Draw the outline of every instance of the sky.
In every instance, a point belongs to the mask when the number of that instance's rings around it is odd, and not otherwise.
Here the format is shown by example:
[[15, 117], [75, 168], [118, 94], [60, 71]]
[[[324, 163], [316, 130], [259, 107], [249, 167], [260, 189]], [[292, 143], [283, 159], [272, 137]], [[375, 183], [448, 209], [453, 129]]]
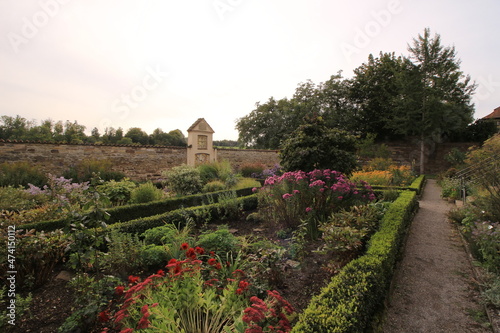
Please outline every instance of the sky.
[[367, 61], [369, 54], [377, 55], [381, 52], [393, 52], [397, 55], [408, 55], [408, 45], [427, 28], [440, 35], [443, 46], [454, 46], [464, 74], [468, 74], [478, 85], [474, 98], [476, 119], [487, 115], [500, 105], [499, 25], [500, 1], [494, 0], [360, 0], [354, 1], [316, 0], [38, 0], [0, 0], [0, 115], [21, 116], [29, 120], [75, 121], [86, 126], [88, 134], [96, 126], [102, 135], [106, 127], [123, 128], [139, 127], [149, 134], [158, 127], [167, 132], [178, 128], [184, 133], [199, 118], [205, 118], [215, 131], [214, 140], [237, 140], [236, 121], [253, 111], [257, 102], [265, 103], [271, 96], [277, 99], [292, 97], [298, 84], [310, 80], [316, 83], [324, 82], [340, 70], [345, 78], [353, 77], [353, 70]]

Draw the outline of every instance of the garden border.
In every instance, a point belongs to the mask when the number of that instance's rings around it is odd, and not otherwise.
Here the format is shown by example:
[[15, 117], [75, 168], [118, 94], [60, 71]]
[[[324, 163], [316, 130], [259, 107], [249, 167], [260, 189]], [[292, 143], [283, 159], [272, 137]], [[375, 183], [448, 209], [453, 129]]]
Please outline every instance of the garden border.
[[[371, 238], [368, 245], [366, 254], [352, 261], [345, 266], [318, 295], [313, 297], [309, 305], [300, 316], [299, 320], [291, 332], [309, 333], [322, 332], [363, 332], [371, 325], [378, 312], [382, 307], [393, 276], [395, 264], [402, 247], [407, 232], [414, 214], [418, 207], [417, 194], [418, 187], [413, 191], [408, 190], [401, 192], [399, 197], [393, 202], [381, 221], [381, 227]], [[421, 183], [426, 178], [422, 176]]]
[[[199, 206], [211, 200], [217, 201], [219, 196], [222, 194], [230, 193], [234, 191], [238, 197], [249, 196], [252, 192], [252, 188], [245, 188], [236, 190], [228, 190], [171, 198], [164, 200], [147, 203], [126, 205], [106, 209], [110, 216], [109, 220], [105, 222], [110, 225], [152, 216], [163, 214], [167, 212], [177, 210], [181, 207], [190, 207]], [[18, 226], [18, 229], [42, 231], [53, 231], [57, 229], [61, 229], [67, 227], [69, 220], [67, 218], [63, 219], [24, 224]]]

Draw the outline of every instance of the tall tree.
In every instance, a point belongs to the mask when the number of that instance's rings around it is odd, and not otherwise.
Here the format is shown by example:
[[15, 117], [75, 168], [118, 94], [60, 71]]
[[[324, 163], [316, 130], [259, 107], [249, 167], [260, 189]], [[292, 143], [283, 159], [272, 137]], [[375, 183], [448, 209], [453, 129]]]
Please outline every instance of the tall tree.
[[431, 138], [435, 138], [461, 127], [465, 128], [473, 119], [474, 105], [470, 102], [476, 86], [470, 82], [470, 77], [463, 74], [460, 70], [460, 60], [456, 59], [455, 47], [445, 47], [441, 45], [441, 37], [437, 34], [431, 37], [430, 30], [426, 28], [423, 35], [419, 35], [408, 48], [410, 55], [409, 59], [404, 61], [404, 69], [397, 78], [401, 93], [396, 97], [394, 118], [389, 122], [389, 127], [402, 134], [420, 136], [420, 173], [425, 173], [425, 142]]
[[363, 64], [354, 70], [354, 76], [350, 81], [349, 97], [356, 106], [357, 114], [355, 118], [356, 122], [356, 128], [363, 133], [374, 133], [378, 139], [391, 139], [395, 137], [395, 133], [387, 124], [394, 115], [394, 105], [396, 96], [398, 96], [400, 88], [396, 78], [403, 69], [403, 61], [402, 57], [397, 57], [392, 53], [381, 53], [376, 59], [371, 53], [367, 62]]

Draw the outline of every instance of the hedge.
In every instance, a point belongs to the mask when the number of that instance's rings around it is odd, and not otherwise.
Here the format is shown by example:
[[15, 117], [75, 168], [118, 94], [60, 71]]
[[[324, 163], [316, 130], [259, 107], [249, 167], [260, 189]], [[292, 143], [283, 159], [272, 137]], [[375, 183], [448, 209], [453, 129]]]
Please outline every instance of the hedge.
[[419, 196], [421, 192], [424, 184], [425, 184], [425, 177], [426, 176], [422, 175], [418, 177], [407, 187], [403, 186], [393, 186], [373, 185], [371, 186], [373, 190], [398, 190], [402, 191], [407, 190], [415, 191]]
[[[201, 223], [205, 222], [205, 219], [208, 215], [212, 220], [220, 217], [219, 214], [221, 210], [224, 210], [224, 205], [217, 203], [212, 204], [178, 209], [162, 214], [137, 219], [125, 222], [113, 224], [109, 228], [115, 228], [124, 233], [138, 233], [140, 234], [149, 229], [171, 223], [178, 225], [186, 223], [187, 219], [192, 218], [197, 223]], [[236, 199], [236, 203], [242, 205], [243, 210], [249, 210], [256, 209], [258, 204], [257, 194], [252, 194], [252, 195], [241, 197]]]
[[398, 199], [392, 203], [382, 220], [379, 231], [373, 235], [368, 244], [366, 254], [352, 261], [344, 267], [318, 295], [313, 297], [309, 305], [300, 316], [299, 320], [292, 330], [292, 333], [345, 332], [364, 332], [371, 323], [377, 312], [383, 307], [383, 303], [393, 276], [393, 270], [414, 212], [418, 206], [417, 191], [407, 191], [401, 193]]
[[[232, 192], [231, 190], [226, 190], [209, 193], [185, 196], [147, 203], [126, 205], [107, 209], [110, 216], [109, 220], [105, 222], [109, 225], [136, 219], [144, 217], [157, 215], [184, 207], [188, 207], [199, 206], [210, 201], [217, 202], [220, 195]], [[58, 229], [62, 229], [67, 226], [69, 221], [66, 219], [58, 219], [60, 220], [44, 221], [27, 224], [19, 226], [20, 229], [42, 231], [52, 231]], [[238, 197], [252, 194], [252, 188], [245, 188], [234, 191]]]

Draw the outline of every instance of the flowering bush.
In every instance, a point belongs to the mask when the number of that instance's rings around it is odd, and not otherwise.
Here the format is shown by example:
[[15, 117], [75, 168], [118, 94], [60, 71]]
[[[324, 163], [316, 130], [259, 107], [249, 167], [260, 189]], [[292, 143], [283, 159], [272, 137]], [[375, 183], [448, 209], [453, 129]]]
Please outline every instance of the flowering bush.
[[292, 329], [290, 322], [289, 317], [294, 311], [291, 305], [276, 291], [268, 291], [268, 296], [264, 301], [255, 296], [250, 298], [252, 305], [246, 309], [244, 311], [243, 321], [251, 326], [244, 333], [282, 332], [288, 332]]
[[267, 178], [264, 185], [259, 192], [259, 208], [263, 215], [270, 220], [283, 223], [290, 227], [297, 227], [301, 220], [313, 218], [323, 222], [331, 213], [360, 202], [367, 202], [375, 199], [375, 195], [368, 184], [362, 181], [358, 184], [348, 180], [344, 175], [336, 171], [325, 169], [308, 172], [298, 171], [285, 173], [281, 176], [274, 176]]
[[[221, 264], [213, 255], [207, 256], [203, 248], [197, 247], [190, 247], [186, 242], [180, 246], [184, 250], [185, 260], [171, 259], [166, 266], [166, 270], [161, 270], [142, 281], [139, 277], [129, 276], [128, 287], [122, 286], [116, 287], [116, 294], [120, 296], [122, 301], [114, 312], [110, 309], [102, 311], [99, 315], [100, 322], [110, 322], [110, 326], [119, 329], [124, 333], [147, 328], [162, 332], [198, 332], [202, 333], [217, 332], [238, 332], [242, 333], [259, 332], [251, 330], [256, 322], [243, 315], [249, 313], [253, 310], [244, 310], [249, 306], [248, 297], [250, 284], [245, 280], [245, 273], [240, 270], [234, 270], [232, 278], [220, 279]], [[265, 313], [268, 317], [279, 316], [280, 321], [276, 321], [276, 326], [280, 325], [286, 329], [282, 332], [288, 332], [290, 326], [285, 315], [273, 310], [273, 313]], [[267, 309], [279, 309], [286, 305], [287, 313], [291, 313], [292, 309], [284, 299], [275, 297], [276, 301], [268, 304]], [[275, 292], [270, 292], [270, 295], [280, 295]]]
[[409, 166], [400, 166], [390, 165], [385, 170], [381, 170], [368, 168], [362, 171], [354, 172], [350, 179], [353, 181], [358, 181], [363, 180], [372, 185], [395, 186], [405, 186], [411, 184], [415, 177], [411, 170]]
[[478, 250], [482, 263], [491, 271], [500, 274], [500, 223], [494, 223], [485, 221], [475, 222], [472, 234], [472, 240]]

